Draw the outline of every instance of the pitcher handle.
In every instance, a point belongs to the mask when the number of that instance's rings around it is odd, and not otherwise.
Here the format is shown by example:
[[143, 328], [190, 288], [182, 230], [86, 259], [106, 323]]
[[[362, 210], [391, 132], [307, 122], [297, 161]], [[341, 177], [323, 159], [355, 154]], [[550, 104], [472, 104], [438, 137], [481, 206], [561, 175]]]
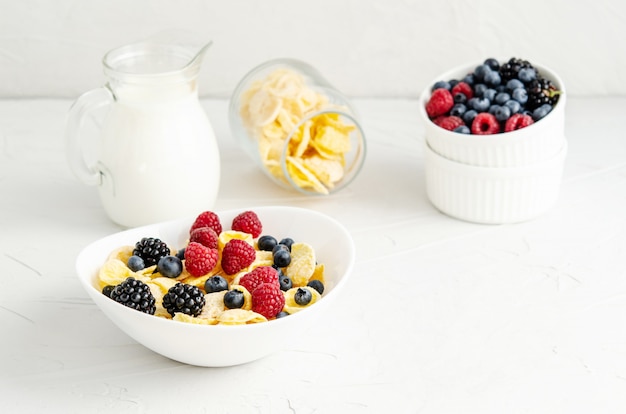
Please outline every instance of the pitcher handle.
[[89, 91], [79, 96], [70, 108], [67, 121], [66, 130], [66, 155], [72, 172], [84, 183], [88, 185], [100, 185], [102, 182], [102, 172], [94, 166], [89, 166], [86, 161], [83, 152], [83, 147], [84, 141], [80, 135], [86, 116], [90, 112], [98, 109], [110, 104], [114, 101], [114, 96], [109, 88], [105, 87], [101, 87]]

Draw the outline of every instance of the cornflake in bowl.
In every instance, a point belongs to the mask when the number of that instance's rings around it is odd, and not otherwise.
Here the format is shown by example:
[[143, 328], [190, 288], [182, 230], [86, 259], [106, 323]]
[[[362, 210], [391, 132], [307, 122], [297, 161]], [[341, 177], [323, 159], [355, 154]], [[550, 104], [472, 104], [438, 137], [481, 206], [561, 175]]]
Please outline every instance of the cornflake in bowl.
[[[324, 312], [339, 296], [352, 272], [355, 258], [354, 244], [348, 231], [334, 219], [317, 212], [301, 208], [274, 206], [215, 212], [223, 229], [215, 246], [217, 262], [205, 275], [193, 276], [188, 271], [203, 272], [199, 266], [187, 268], [185, 262], [192, 259], [184, 251], [182, 272], [163, 276], [177, 266], [153, 265], [133, 270], [127, 265], [135, 245], [145, 238], [151, 238], [149, 250], [161, 250], [161, 245], [154, 246], [154, 238], [171, 248], [169, 253], [160, 255], [175, 257], [179, 250], [190, 246], [190, 230], [199, 216], [134, 228], [105, 237], [86, 246], [77, 257], [76, 268], [80, 282], [99, 308], [125, 333], [149, 349], [171, 359], [187, 364], [210, 367], [230, 366], [250, 362], [286, 348], [307, 325], [323, 323]], [[255, 304], [255, 292], [271, 283], [262, 283], [253, 289], [250, 281], [244, 279], [249, 273], [272, 266], [274, 258], [271, 252], [259, 249], [258, 240], [264, 235], [271, 235], [279, 241], [292, 239], [290, 263], [282, 263], [281, 271], [290, 276], [293, 286], [283, 286], [279, 291], [284, 297], [283, 308], [289, 315], [279, 314], [277, 309]], [[191, 296], [202, 302], [201, 307], [197, 302], [189, 308], [200, 306], [199, 313], [180, 311], [170, 315], [162, 300], [178, 282], [190, 287]], [[223, 251], [233, 239], [254, 247], [253, 262], [238, 271], [233, 262], [222, 266]], [[231, 228], [235, 218], [248, 211], [253, 211], [262, 225], [262, 232], [254, 235]], [[110, 292], [129, 278], [149, 286], [152, 295], [134, 295], [131, 291], [125, 298], [123, 289], [118, 287], [116, 295]], [[228, 284], [228, 289], [207, 294], [205, 283], [213, 276], [222, 276]], [[240, 307], [229, 308], [224, 305], [225, 293], [234, 290], [243, 292], [243, 301]], [[312, 283], [313, 279], [323, 283], [321, 294]], [[302, 306], [302, 297], [309, 302]], [[311, 251], [315, 262], [311, 265]], [[231, 269], [227, 274], [222, 267]], [[275, 295], [274, 287], [268, 290]]]

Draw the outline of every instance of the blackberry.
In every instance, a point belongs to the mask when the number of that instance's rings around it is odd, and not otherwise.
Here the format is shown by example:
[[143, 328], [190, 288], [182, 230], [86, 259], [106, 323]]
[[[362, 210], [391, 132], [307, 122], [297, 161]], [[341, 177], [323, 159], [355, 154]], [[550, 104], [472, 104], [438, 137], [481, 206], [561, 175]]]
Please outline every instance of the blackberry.
[[172, 316], [180, 312], [188, 315], [195, 316], [200, 314], [205, 303], [205, 299], [204, 295], [200, 289], [194, 285], [184, 284], [179, 282], [168, 290], [168, 292], [164, 295], [162, 303], [167, 312]]
[[524, 68], [535, 69], [529, 61], [520, 59], [512, 57], [506, 62], [501, 65], [499, 71], [503, 84], [512, 79], [518, 79], [519, 71]]
[[145, 267], [149, 267], [157, 264], [160, 258], [170, 254], [170, 250], [166, 244], [158, 238], [145, 237], [136, 243], [132, 254], [138, 256], [144, 260]]
[[557, 102], [559, 98], [559, 92], [555, 85], [548, 79], [539, 76], [538, 78], [530, 82], [527, 88], [528, 98], [527, 107], [532, 110], [546, 104], [554, 106]]
[[149, 287], [143, 282], [132, 277], [129, 278], [117, 285], [110, 293], [110, 298], [123, 305], [141, 312], [153, 315], [156, 312], [155, 299], [151, 292]]
[[111, 285], [108, 285], [104, 286], [101, 292], [106, 296], [110, 298], [111, 297], [111, 293], [115, 287], [116, 286]]

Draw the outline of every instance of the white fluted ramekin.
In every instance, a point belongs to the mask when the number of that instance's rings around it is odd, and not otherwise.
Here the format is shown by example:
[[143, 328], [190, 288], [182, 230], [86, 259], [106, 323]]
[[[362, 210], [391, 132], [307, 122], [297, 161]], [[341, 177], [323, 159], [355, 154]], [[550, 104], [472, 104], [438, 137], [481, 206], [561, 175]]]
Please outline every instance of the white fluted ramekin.
[[557, 202], [560, 186], [564, 162], [567, 151], [566, 143], [555, 156], [541, 162], [526, 166], [501, 168], [472, 166], [452, 161], [437, 154], [426, 143], [425, 148], [425, 164], [426, 186], [428, 198], [437, 209], [450, 216], [467, 221], [488, 224], [499, 224], [521, 222], [532, 219], [548, 211]]

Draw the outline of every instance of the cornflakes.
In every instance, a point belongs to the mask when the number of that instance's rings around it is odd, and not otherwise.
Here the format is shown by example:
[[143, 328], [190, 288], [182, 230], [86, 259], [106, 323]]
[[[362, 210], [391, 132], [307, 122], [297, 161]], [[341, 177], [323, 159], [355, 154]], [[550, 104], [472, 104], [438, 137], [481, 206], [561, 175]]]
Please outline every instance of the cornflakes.
[[[287, 69], [277, 69], [262, 80], [255, 81], [242, 95], [241, 118], [249, 132], [257, 139], [259, 155], [267, 171], [282, 182], [291, 183], [302, 189], [322, 194], [328, 194], [345, 176], [345, 156], [352, 150], [351, 135], [356, 128], [353, 124], [345, 122], [332, 108], [339, 108], [331, 104], [326, 96], [312, 89], [301, 74]], [[290, 181], [285, 178], [285, 171], [281, 166], [284, 161]], [[318, 159], [332, 160], [332, 163], [320, 163]]]

